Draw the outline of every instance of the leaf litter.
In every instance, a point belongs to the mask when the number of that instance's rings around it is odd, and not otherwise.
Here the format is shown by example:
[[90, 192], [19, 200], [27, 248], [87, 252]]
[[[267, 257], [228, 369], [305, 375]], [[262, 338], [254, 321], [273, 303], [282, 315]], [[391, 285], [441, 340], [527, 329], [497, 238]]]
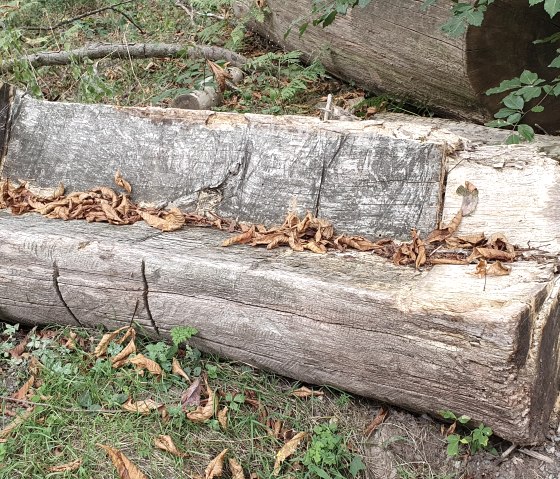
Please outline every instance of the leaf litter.
[[151, 207], [141, 207], [130, 199], [132, 187], [117, 170], [114, 181], [124, 192], [119, 193], [103, 185], [84, 192], [75, 192], [65, 195], [62, 182], [50, 195], [35, 194], [27, 182], [19, 180], [19, 186], [7, 179], [0, 182], [0, 208], [10, 208], [13, 214], [19, 215], [33, 211], [47, 217], [66, 220], [81, 219], [91, 222], [106, 222], [116, 225], [129, 225], [141, 221], [164, 232], [176, 231], [187, 225], [213, 227], [236, 234], [221, 243], [225, 247], [236, 245], [264, 246], [270, 250], [284, 245], [297, 252], [309, 251], [319, 254], [324, 254], [331, 250], [338, 251], [354, 250], [372, 253], [391, 260], [397, 266], [413, 266], [417, 269], [438, 264], [455, 264], [460, 265], [477, 264], [475, 274], [480, 276], [482, 265], [486, 264], [483, 276], [510, 274], [511, 268], [503, 266], [502, 262], [514, 262], [521, 254], [501, 232], [488, 237], [481, 233], [455, 236], [464, 216], [472, 215], [478, 203], [478, 189], [468, 180], [456, 190], [463, 198], [461, 208], [448, 224], [435, 229], [422, 239], [418, 231], [411, 229], [411, 242], [400, 242], [387, 238], [373, 242], [363, 236], [338, 234], [331, 222], [308, 213], [302, 218], [292, 212], [288, 213], [282, 225], [267, 227], [261, 224], [240, 223], [214, 215], [210, 217], [191, 213], [183, 213], [177, 208], [166, 209]]

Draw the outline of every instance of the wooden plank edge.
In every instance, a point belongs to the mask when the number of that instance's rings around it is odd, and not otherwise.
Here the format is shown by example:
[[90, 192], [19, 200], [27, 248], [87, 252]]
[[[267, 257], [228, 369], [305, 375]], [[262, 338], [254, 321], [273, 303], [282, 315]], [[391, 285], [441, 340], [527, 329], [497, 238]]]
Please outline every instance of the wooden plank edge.
[[7, 152], [10, 129], [13, 97], [15, 93], [15, 88], [9, 84], [0, 82], [0, 177], [2, 173], [3, 163]]

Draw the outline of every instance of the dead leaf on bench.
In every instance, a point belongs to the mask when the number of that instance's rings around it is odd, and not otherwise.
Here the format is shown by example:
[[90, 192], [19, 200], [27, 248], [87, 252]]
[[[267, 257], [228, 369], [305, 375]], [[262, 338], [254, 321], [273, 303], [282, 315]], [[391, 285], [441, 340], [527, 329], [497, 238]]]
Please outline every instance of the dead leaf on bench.
[[63, 464], [56, 466], [52, 466], [48, 468], [49, 473], [50, 472], [57, 472], [55, 473], [70, 472], [75, 471], [79, 469], [82, 463], [82, 459], [77, 459], [73, 461]]
[[137, 354], [137, 355], [129, 359], [129, 363], [133, 364], [142, 374], [144, 369], [156, 376], [163, 376], [163, 371], [159, 364], [143, 355], [144, 354]]
[[97, 445], [106, 451], [118, 472], [120, 479], [148, 479], [133, 462], [119, 450], [102, 444]]
[[245, 244], [251, 242], [255, 233], [255, 228], [256, 227], [252, 226], [242, 233], [226, 240], [222, 242], [222, 246], [226, 247], [231, 245], [238, 244]]
[[159, 435], [154, 438], [154, 446], [171, 454], [178, 457], [185, 457], [186, 453], [180, 452], [169, 435]]
[[450, 237], [445, 239], [446, 245], [451, 248], [471, 248], [478, 245], [482, 244], [486, 239], [484, 233], [477, 233], [479, 234], [463, 235], [459, 235]]
[[471, 183], [469, 181], [465, 181], [465, 186], [459, 186], [456, 191], [458, 195], [463, 196], [463, 199], [461, 207], [462, 216], [468, 216], [474, 212], [477, 206], [478, 202], [478, 191], [476, 187]]
[[455, 233], [459, 226], [461, 222], [463, 215], [462, 211], [460, 209], [450, 223], [446, 227], [439, 229], [434, 230], [430, 232], [426, 240], [427, 243], [439, 242], [444, 241]]
[[221, 477], [223, 472], [223, 465], [225, 456], [228, 451], [227, 447], [210, 462], [205, 470], [205, 479], [212, 479], [216, 477]]
[[129, 182], [124, 179], [121, 174], [120, 170], [117, 170], [115, 174], [114, 180], [117, 186], [121, 187], [122, 188], [129, 194], [132, 192], [132, 188]]
[[346, 236], [342, 235], [335, 238], [334, 243], [337, 248], [343, 250], [348, 247], [355, 249], [359, 251], [367, 251], [383, 249], [381, 244], [372, 242], [361, 236]]
[[172, 208], [161, 217], [144, 211], [138, 211], [138, 213], [147, 224], [160, 230], [166, 232], [174, 231], [182, 228], [185, 224], [185, 217], [181, 211], [177, 208]]
[[475, 247], [470, 255], [467, 259], [471, 262], [480, 258], [488, 260], [494, 260], [505, 261], [510, 262], [515, 260], [515, 254], [507, 251], [503, 251], [491, 248], [481, 247]]
[[496, 261], [490, 265], [487, 269], [486, 275], [491, 276], [502, 276], [509, 275], [511, 272], [511, 267], [504, 266], [500, 261]]
[[298, 446], [303, 439], [307, 436], [307, 432], [299, 432], [291, 439], [277, 452], [274, 466], [273, 471], [273, 475], [277, 476], [280, 472], [281, 467], [283, 462], [291, 455], [295, 452]]

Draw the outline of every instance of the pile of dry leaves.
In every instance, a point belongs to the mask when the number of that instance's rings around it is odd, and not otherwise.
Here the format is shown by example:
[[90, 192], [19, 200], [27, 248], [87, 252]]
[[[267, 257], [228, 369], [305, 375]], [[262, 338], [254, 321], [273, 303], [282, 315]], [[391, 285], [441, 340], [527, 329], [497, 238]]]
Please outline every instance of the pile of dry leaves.
[[246, 244], [253, 246], [263, 245], [270, 249], [285, 245], [296, 251], [308, 250], [317, 253], [325, 253], [329, 250], [343, 251], [349, 249], [368, 251], [392, 260], [395, 265], [413, 265], [417, 268], [439, 264], [466, 264], [477, 263], [476, 275], [508, 275], [510, 271], [502, 262], [513, 262], [519, 254], [501, 233], [487, 237], [482, 233], [478, 234], [454, 236], [463, 217], [472, 214], [476, 208], [478, 200], [478, 191], [472, 183], [468, 182], [458, 188], [457, 193], [463, 197], [462, 206], [448, 226], [433, 231], [423, 240], [413, 228], [410, 242], [400, 243], [388, 238], [373, 242], [362, 236], [349, 236], [337, 234], [332, 224], [327, 220], [315, 217], [309, 213], [302, 219], [290, 212], [282, 225], [268, 228], [261, 224], [238, 223], [215, 216], [210, 218], [195, 214], [185, 214], [177, 208], [166, 209], [144, 208], [130, 200], [131, 186], [117, 170], [114, 182], [125, 191], [119, 194], [109, 187], [101, 186], [85, 192], [75, 192], [65, 195], [62, 183], [49, 197], [34, 193], [26, 182], [15, 185], [8, 180], [0, 181], [0, 208], [10, 208], [13, 214], [36, 212], [49, 218], [68, 219], [84, 219], [89, 222], [106, 222], [117, 225], [131, 224], [142, 221], [162, 231], [175, 231], [186, 225], [210, 226], [238, 234], [223, 242], [223, 246]]

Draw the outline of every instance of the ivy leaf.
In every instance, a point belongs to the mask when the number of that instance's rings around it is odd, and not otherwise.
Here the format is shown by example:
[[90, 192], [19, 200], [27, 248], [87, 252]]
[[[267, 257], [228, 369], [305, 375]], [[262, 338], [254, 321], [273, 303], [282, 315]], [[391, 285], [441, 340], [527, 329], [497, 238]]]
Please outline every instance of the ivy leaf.
[[456, 434], [451, 435], [446, 438], [448, 442], [447, 451], [448, 456], [453, 457], [458, 455], [459, 449], [460, 436]]
[[532, 99], [539, 97], [542, 93], [542, 89], [541, 87], [533, 86], [526, 86], [521, 88], [517, 91], [517, 95], [518, 95], [522, 96], [525, 101], [529, 101]]
[[517, 109], [503, 108], [498, 111], [498, 112], [494, 114], [494, 117], [498, 119], [505, 118], [506, 118], [513, 114], [517, 112]]
[[534, 138], [535, 134], [533, 129], [531, 126], [524, 124], [519, 124], [517, 127], [518, 133], [527, 141], [532, 141]]
[[558, 13], [560, 12], [560, 0], [545, 0], [544, 3], [544, 8], [545, 10], [550, 16], [552, 18]]
[[519, 144], [521, 141], [521, 139], [519, 135], [517, 134], [512, 134], [508, 136], [505, 143], [508, 144]]
[[551, 94], [555, 96], [560, 96], [560, 83], [557, 83], [553, 88], [551, 91]]
[[555, 68], [560, 68], [560, 56], [558, 56], [547, 66]]
[[519, 78], [512, 78], [514, 79], [506, 80], [502, 81], [498, 87], [491, 88], [486, 91], [486, 95], [490, 95], [507, 91], [522, 86], [521, 82]]
[[522, 110], [525, 102], [523, 98], [513, 93], [511, 93], [502, 100], [502, 103], [507, 107], [516, 110]]
[[535, 83], [534, 82], [538, 80], [538, 74], [532, 72], [528, 70], [524, 70], [520, 76], [519, 78], [521, 82], [527, 85], [531, 85]]
[[513, 125], [517, 123], [518, 123], [521, 118], [522, 114], [518, 112], [509, 116], [506, 121], [510, 124]]

